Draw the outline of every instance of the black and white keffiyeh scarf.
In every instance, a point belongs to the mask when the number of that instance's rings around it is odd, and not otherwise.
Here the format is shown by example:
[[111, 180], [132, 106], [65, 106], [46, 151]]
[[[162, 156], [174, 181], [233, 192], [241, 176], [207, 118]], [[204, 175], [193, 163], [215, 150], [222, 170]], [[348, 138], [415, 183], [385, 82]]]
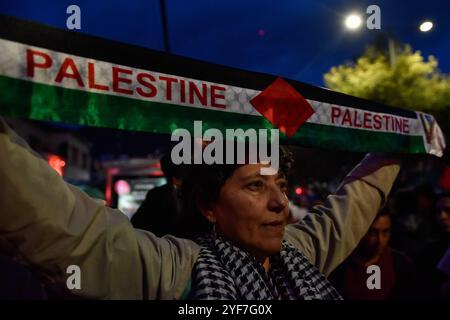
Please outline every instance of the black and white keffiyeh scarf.
[[270, 257], [271, 267], [269, 272], [265, 271], [263, 267], [253, 256], [214, 233], [198, 239], [201, 249], [199, 256], [193, 269], [192, 290], [189, 299], [212, 300], [310, 300], [314, 299], [337, 300], [343, 299], [322, 273], [298, 250], [287, 241], [283, 241], [281, 250], [278, 255]]

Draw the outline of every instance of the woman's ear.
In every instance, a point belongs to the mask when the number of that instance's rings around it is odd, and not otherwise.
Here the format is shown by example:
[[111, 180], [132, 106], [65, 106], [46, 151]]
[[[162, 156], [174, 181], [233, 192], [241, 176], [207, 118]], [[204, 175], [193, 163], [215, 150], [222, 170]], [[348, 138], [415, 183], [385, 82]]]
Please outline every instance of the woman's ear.
[[216, 216], [212, 205], [204, 205], [198, 204], [197, 206], [202, 214], [210, 223], [214, 224], [216, 221]]

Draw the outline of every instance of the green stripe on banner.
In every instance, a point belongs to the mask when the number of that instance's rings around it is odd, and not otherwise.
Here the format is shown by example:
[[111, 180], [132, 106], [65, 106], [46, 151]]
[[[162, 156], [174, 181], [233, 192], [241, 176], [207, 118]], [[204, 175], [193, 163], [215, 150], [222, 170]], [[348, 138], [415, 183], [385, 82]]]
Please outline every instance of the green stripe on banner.
[[240, 128], [244, 129], [251, 128], [274, 128], [270, 122], [262, 117], [252, 116], [230, 112], [216, 111], [204, 108], [198, 108], [146, 101], [117, 96], [89, 92], [46, 85], [0, 76], [0, 88], [4, 93], [0, 98], [0, 107], [3, 113], [11, 116], [28, 118], [38, 120], [58, 121], [90, 126], [103, 127], [168, 134], [177, 128], [192, 129], [194, 120], [203, 120], [203, 128]]
[[[138, 100], [122, 97], [63, 88], [0, 76], [0, 105], [1, 113], [13, 117], [19, 117], [40, 120], [55, 121], [81, 125], [169, 134], [177, 128], [184, 128], [193, 132], [193, 120], [203, 120], [203, 129], [214, 128], [223, 130], [227, 128], [257, 129], [262, 128], [273, 129], [272, 124], [263, 117], [219, 111]], [[421, 153], [425, 152], [422, 136], [410, 136], [391, 133], [376, 132], [305, 123], [293, 137], [288, 139], [281, 134], [281, 140], [286, 143], [307, 146], [341, 149], [358, 152], [374, 151], [385, 152], [398, 152]]]
[[330, 148], [355, 152], [366, 152], [370, 151], [381, 152], [404, 153], [422, 153], [426, 152], [423, 142], [422, 136], [413, 136], [401, 135], [393, 133], [384, 133], [362, 130], [321, 125], [315, 124], [305, 123], [294, 136], [288, 140], [288, 142], [292, 140], [300, 142], [301, 146]]

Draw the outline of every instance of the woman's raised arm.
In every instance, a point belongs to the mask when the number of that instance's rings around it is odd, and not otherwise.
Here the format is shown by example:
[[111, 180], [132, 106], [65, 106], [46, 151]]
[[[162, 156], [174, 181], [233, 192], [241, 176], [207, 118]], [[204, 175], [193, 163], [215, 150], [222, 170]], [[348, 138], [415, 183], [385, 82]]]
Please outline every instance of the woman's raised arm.
[[191, 271], [199, 250], [197, 245], [191, 241], [169, 237], [159, 238], [148, 232], [135, 230], [126, 217], [119, 211], [105, 206], [101, 200], [92, 199], [77, 188], [67, 183], [38, 155], [30, 150], [26, 143], [9, 128], [4, 120], [0, 117], [0, 238], [13, 247], [23, 263], [40, 270], [45, 276], [65, 282], [71, 274], [66, 272], [69, 265], [77, 265], [81, 272], [81, 290], [74, 289], [73, 293], [92, 298], [133, 299], [173, 299], [181, 296], [191, 275]]
[[308, 215], [295, 225], [291, 225], [286, 228], [286, 239], [290, 241], [304, 253], [325, 275], [329, 275], [355, 248], [368, 229], [379, 210], [384, 206], [385, 202], [400, 169], [400, 160], [394, 156], [369, 154], [349, 173], [337, 190], [335, 194], [328, 196], [324, 204], [315, 206]]

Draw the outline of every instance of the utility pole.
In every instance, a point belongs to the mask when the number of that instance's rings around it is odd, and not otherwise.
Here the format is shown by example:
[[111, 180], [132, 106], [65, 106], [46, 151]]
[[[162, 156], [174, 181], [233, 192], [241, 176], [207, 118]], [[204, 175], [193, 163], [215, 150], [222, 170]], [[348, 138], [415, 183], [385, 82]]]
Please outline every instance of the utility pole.
[[395, 67], [396, 61], [396, 51], [395, 42], [388, 34], [387, 36], [388, 42], [389, 60], [391, 69]]
[[164, 50], [166, 53], [170, 53], [169, 38], [168, 33], [167, 18], [166, 9], [166, 5], [165, 0], [160, 0], [160, 7], [161, 19], [163, 36], [163, 40]]

